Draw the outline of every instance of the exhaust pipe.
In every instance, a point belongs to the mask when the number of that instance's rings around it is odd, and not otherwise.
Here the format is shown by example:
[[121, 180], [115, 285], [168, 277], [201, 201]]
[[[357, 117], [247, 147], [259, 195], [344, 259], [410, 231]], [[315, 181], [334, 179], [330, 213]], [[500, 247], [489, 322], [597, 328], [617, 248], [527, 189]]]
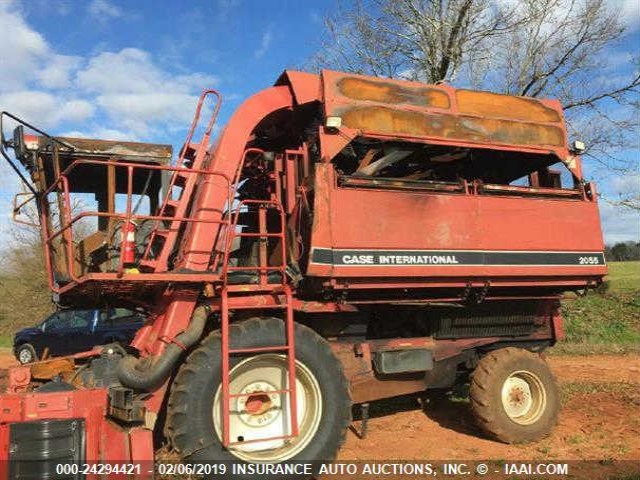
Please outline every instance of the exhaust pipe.
[[[124, 356], [118, 364], [117, 373], [118, 378], [124, 386], [139, 390], [151, 390], [161, 385], [171, 373], [175, 363], [184, 351], [181, 347], [171, 342], [157, 358], [137, 358], [131, 355]], [[200, 305], [194, 311], [190, 324], [187, 329], [176, 337], [176, 341], [188, 348], [201, 338], [205, 324], [210, 312], [210, 307], [206, 305]]]

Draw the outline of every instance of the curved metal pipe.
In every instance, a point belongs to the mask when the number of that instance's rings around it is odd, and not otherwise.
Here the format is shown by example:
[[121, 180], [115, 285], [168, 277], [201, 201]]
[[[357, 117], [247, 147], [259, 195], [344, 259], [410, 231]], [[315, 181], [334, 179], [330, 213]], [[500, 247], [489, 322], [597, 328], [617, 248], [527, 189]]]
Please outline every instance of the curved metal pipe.
[[[175, 363], [184, 351], [177, 343], [170, 343], [157, 358], [137, 358], [131, 355], [124, 356], [118, 364], [117, 373], [118, 378], [124, 386], [140, 390], [151, 390], [162, 384], [170, 374]], [[210, 310], [209, 305], [202, 305], [195, 308], [189, 327], [175, 338], [176, 342], [188, 348], [201, 338]]]

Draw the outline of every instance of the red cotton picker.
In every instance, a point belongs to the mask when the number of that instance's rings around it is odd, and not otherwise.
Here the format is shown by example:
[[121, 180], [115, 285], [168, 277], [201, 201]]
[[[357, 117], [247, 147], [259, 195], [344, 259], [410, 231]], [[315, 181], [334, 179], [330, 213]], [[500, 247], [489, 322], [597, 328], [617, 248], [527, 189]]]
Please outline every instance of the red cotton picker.
[[[215, 90], [202, 93], [191, 129], [174, 165], [169, 145], [53, 137], [6, 112], [1, 117], [18, 123], [11, 138], [2, 137], [2, 154], [30, 186], [39, 214], [49, 285], [60, 307], [123, 306], [145, 310], [149, 318], [130, 345], [105, 345], [83, 353], [12, 368], [8, 390], [0, 399], [0, 450], [8, 478], [33, 470], [35, 477], [61, 463], [152, 461], [157, 448], [167, 444], [184, 462], [279, 463], [334, 459], [351, 421], [351, 406], [378, 399], [470, 382], [471, 409], [486, 434], [502, 442], [525, 442], [544, 438], [555, 424], [559, 408], [558, 388], [540, 353], [563, 337], [560, 295], [597, 287], [606, 272], [595, 186], [583, 179], [579, 148], [569, 148], [563, 114], [559, 102], [324, 71], [319, 75], [286, 70], [274, 85], [248, 98], [231, 117], [215, 144], [209, 141], [221, 100]], [[212, 97], [216, 105], [200, 139], [193, 138], [204, 102]], [[77, 212], [78, 199], [89, 208]]]

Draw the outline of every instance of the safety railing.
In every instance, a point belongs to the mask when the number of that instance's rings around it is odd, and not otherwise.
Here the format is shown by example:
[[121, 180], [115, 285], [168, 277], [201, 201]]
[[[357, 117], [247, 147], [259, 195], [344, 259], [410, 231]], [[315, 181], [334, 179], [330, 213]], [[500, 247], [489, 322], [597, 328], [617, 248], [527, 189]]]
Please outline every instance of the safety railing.
[[[142, 214], [133, 212], [133, 186], [134, 172], [142, 170], [178, 172], [187, 175], [215, 176], [224, 180], [227, 190], [226, 212], [231, 212], [234, 190], [231, 180], [225, 173], [174, 166], [156, 165], [142, 165], [137, 163], [95, 160], [76, 160], [63, 171], [47, 190], [41, 194], [41, 223], [44, 242], [46, 265], [50, 287], [55, 292], [59, 292], [60, 288], [54, 277], [54, 267], [52, 263], [52, 247], [55, 240], [60, 239], [65, 243], [66, 268], [69, 281], [79, 283], [84, 275], [77, 276], [75, 272], [73, 227], [84, 218], [93, 217], [101, 217], [117, 220], [128, 226], [131, 222], [148, 220], [158, 222], [176, 222], [180, 225], [191, 223], [207, 223], [227, 226], [225, 236], [231, 232], [231, 216], [220, 210], [218, 219], [196, 219], [185, 216]], [[88, 165], [121, 169], [126, 169], [126, 200], [124, 212], [82, 211], [74, 215], [73, 211], [69, 176], [74, 170], [83, 165]], [[60, 228], [50, 231], [49, 207], [47, 197], [55, 192], [61, 195]], [[123, 251], [121, 250], [117, 268], [113, 271], [93, 274], [94, 278], [106, 280], [122, 278], [125, 268]], [[138, 276], [147, 280], [154, 279], [160, 281], [170, 276], [171, 272], [142, 275]], [[202, 272], [203, 278], [212, 276], [212, 270]], [[123, 233], [120, 249], [123, 250], [126, 239]], [[135, 281], [135, 274], [127, 277]], [[222, 244], [226, 246], [229, 242], [225, 239]]]

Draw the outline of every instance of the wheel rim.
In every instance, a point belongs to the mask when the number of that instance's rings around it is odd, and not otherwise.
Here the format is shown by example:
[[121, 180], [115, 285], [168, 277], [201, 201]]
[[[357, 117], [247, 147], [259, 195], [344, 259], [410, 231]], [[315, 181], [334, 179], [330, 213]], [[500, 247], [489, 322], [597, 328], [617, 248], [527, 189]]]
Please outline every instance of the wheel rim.
[[27, 363], [31, 363], [33, 359], [31, 353], [28, 349], [24, 348], [19, 351], [19, 353], [18, 358], [20, 362], [20, 363], [24, 364]]
[[[230, 372], [230, 393], [253, 393], [247, 397], [231, 398], [229, 430], [231, 442], [246, 442], [230, 446], [229, 451], [239, 459], [254, 463], [267, 463], [280, 462], [290, 459], [304, 449], [313, 438], [320, 424], [322, 408], [322, 397], [319, 385], [315, 377], [303, 363], [296, 361], [296, 393], [299, 434], [296, 438], [259, 441], [265, 438], [286, 436], [291, 434], [289, 393], [268, 393], [288, 389], [287, 359], [284, 355], [266, 354], [246, 359], [234, 367]], [[215, 394], [213, 409], [214, 426], [219, 439], [222, 440], [222, 426], [221, 415], [222, 411], [221, 386]]]
[[533, 373], [528, 371], [516, 371], [509, 376], [504, 382], [501, 393], [501, 398], [504, 411], [511, 420], [521, 425], [529, 425], [535, 423], [542, 415], [546, 407], [546, 392], [543, 384], [539, 377]]

